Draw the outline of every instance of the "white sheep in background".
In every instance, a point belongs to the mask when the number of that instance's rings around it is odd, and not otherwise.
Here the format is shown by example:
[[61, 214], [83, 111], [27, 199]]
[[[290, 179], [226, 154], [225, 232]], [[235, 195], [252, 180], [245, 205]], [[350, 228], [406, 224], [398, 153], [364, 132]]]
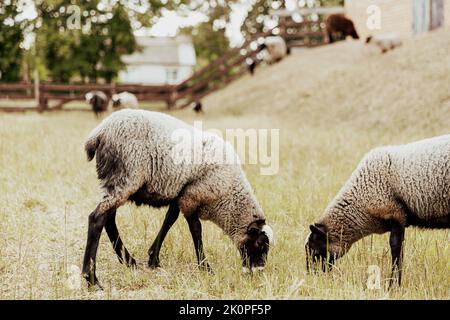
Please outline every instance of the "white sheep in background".
[[[167, 233], [181, 211], [186, 219], [193, 239], [199, 266], [204, 269], [211, 270], [203, 251], [201, 226], [200, 219], [210, 220], [220, 227], [233, 241], [238, 247], [243, 261], [244, 271], [263, 270], [273, 235], [271, 228], [265, 224], [265, 216], [241, 167], [233, 147], [218, 136], [210, 133], [205, 133], [171, 116], [161, 113], [139, 110], [125, 109], [112, 114], [93, 130], [85, 145], [89, 161], [95, 156], [98, 176], [102, 183], [104, 191], [104, 197], [89, 217], [89, 231], [83, 265], [83, 275], [89, 284], [101, 289], [95, 274], [96, 253], [101, 232], [104, 226], [120, 261], [133, 266], [135, 261], [123, 245], [115, 221], [116, 209], [128, 201], [155, 207], [169, 206], [163, 225], [149, 251], [149, 267], [158, 267], [160, 247]], [[177, 156], [180, 147], [189, 154], [193, 152], [202, 157], [190, 159]], [[191, 143], [180, 143], [177, 138], [193, 137]]]
[[278, 36], [270, 36], [265, 38], [264, 44], [260, 45], [260, 49], [263, 53], [263, 60], [268, 64], [272, 64], [277, 62], [283, 59], [288, 53], [288, 49], [285, 41], [282, 37]]
[[395, 279], [401, 285], [402, 250], [405, 228], [411, 226], [426, 228], [450, 228], [450, 134], [403, 145], [382, 147], [374, 149], [365, 156], [350, 178], [327, 208], [318, 222], [310, 226], [311, 232], [306, 243], [308, 271], [311, 262], [321, 262], [324, 271], [333, 265], [336, 259], [343, 256], [356, 241], [370, 234], [390, 232], [390, 244], [392, 260], [392, 271], [391, 286]]
[[114, 94], [112, 97], [113, 105], [114, 108], [128, 108], [135, 109], [139, 108], [139, 105], [137, 97], [133, 94], [129, 92], [125, 91], [118, 94]]
[[394, 33], [386, 33], [388, 34], [383, 34], [371, 36], [367, 37], [366, 42], [368, 44], [372, 44], [376, 46], [380, 49], [382, 53], [386, 53], [387, 51], [392, 50], [402, 45], [402, 41], [398, 34]]

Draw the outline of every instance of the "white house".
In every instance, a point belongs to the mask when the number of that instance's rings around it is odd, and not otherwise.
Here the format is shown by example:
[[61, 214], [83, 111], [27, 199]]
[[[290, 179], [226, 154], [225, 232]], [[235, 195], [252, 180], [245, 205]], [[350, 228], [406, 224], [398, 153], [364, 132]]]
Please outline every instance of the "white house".
[[142, 51], [137, 51], [131, 55], [122, 56], [127, 68], [119, 73], [119, 82], [123, 83], [144, 84], [153, 85], [176, 84], [181, 82], [190, 76], [196, 63], [195, 49], [189, 36], [181, 35], [176, 37], [151, 37], [139, 36], [135, 38]]
[[[345, 0], [345, 5], [346, 13], [354, 22], [357, 30], [361, 37], [365, 37], [369, 35], [395, 32], [402, 37], [409, 37], [415, 34], [428, 31], [445, 26], [450, 26], [450, 0]], [[379, 28], [372, 29], [366, 24], [370, 13], [374, 12], [372, 8], [378, 8], [380, 21]]]

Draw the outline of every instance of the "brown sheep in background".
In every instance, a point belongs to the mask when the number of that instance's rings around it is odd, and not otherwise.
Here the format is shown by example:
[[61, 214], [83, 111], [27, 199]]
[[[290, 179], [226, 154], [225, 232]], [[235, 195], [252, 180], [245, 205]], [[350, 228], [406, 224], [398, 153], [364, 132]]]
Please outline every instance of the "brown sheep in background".
[[344, 39], [348, 36], [350, 36], [354, 39], [359, 39], [359, 36], [356, 30], [352, 21], [341, 14], [333, 14], [328, 17], [326, 21], [326, 26], [330, 44], [334, 42], [333, 35], [340, 34]]

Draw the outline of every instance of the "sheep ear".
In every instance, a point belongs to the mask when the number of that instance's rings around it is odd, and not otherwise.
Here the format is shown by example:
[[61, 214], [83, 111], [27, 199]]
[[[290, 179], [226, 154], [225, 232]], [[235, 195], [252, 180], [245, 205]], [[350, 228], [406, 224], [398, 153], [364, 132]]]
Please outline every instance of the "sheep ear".
[[273, 230], [272, 229], [269, 225], [264, 225], [261, 231], [266, 235], [269, 241], [269, 244], [272, 245], [274, 244]]
[[247, 230], [247, 234], [249, 234], [251, 236], [257, 236], [261, 230], [260, 226], [258, 221], [254, 221], [248, 226]]
[[251, 235], [249, 236], [253, 236], [257, 237], [260, 233], [262, 230], [263, 225], [264, 227], [265, 221], [264, 219], [259, 219], [255, 221], [254, 221], [248, 226], [247, 230], [247, 234]]
[[315, 234], [326, 236], [325, 226], [318, 224], [312, 224], [314, 225], [310, 225], [310, 227], [309, 227], [312, 233]]

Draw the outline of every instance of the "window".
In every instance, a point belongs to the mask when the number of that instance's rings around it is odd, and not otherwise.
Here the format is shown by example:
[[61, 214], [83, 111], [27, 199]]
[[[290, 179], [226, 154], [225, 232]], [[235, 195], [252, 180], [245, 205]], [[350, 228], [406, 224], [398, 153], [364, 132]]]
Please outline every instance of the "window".
[[167, 69], [166, 70], [166, 82], [169, 84], [173, 84], [177, 83], [178, 79], [178, 70], [174, 68], [169, 68]]

